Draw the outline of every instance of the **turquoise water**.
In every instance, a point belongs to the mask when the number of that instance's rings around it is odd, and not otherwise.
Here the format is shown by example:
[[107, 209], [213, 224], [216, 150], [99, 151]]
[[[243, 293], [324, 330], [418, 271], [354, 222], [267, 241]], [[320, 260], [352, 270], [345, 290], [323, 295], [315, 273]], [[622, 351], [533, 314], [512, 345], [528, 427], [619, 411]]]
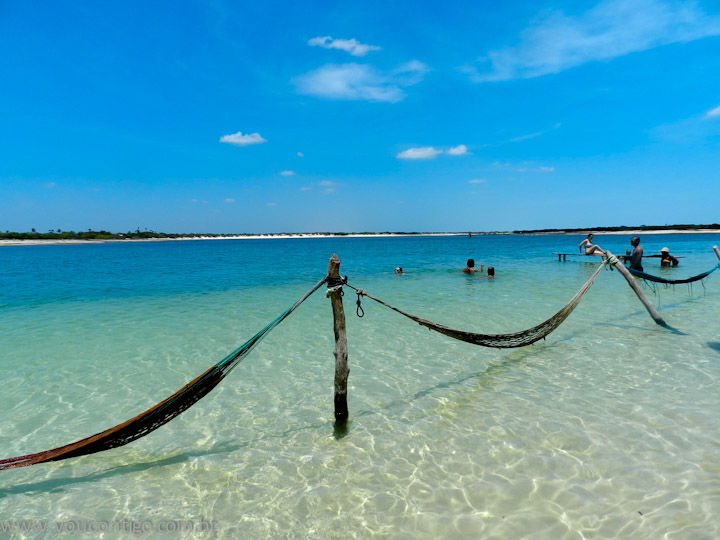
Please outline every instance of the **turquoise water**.
[[[75, 459], [0, 472], [0, 537], [52, 537], [74, 531], [93, 538], [105, 526], [107, 539], [147, 532], [147, 537], [420, 538], [720, 538], [720, 272], [692, 287], [643, 289], [675, 331], [656, 326], [617, 272], [604, 272], [568, 320], [544, 341], [518, 350], [494, 350], [462, 343], [434, 333], [366, 299], [364, 319], [355, 317], [355, 294], [346, 290], [350, 372], [349, 387], [350, 426], [347, 436], [337, 439], [333, 432], [332, 389], [334, 366], [331, 309], [321, 289], [249, 355], [216, 390], [169, 424], [126, 447]], [[558, 263], [552, 251], [576, 252], [580, 236], [445, 237], [242, 240], [10, 247], [0, 248], [0, 371], [3, 380], [0, 415], [0, 457], [12, 457], [65, 444], [123, 422], [168, 396], [262, 328], [324, 275], [330, 253], [338, 253], [351, 284], [410, 312], [453, 327], [487, 333], [507, 333], [534, 326], [560, 309], [594, 271], [597, 260], [586, 256]], [[682, 258], [680, 267], [660, 270], [656, 258], [645, 261], [646, 271], [676, 279], [696, 274], [718, 263], [710, 247], [720, 243], [720, 235], [644, 235], [646, 254], [665, 246]], [[496, 280], [477, 279], [459, 272], [468, 256], [497, 268]], [[625, 253], [629, 237], [600, 235], [594, 240], [617, 253]], [[398, 264], [408, 272], [403, 277], [392, 274]]]

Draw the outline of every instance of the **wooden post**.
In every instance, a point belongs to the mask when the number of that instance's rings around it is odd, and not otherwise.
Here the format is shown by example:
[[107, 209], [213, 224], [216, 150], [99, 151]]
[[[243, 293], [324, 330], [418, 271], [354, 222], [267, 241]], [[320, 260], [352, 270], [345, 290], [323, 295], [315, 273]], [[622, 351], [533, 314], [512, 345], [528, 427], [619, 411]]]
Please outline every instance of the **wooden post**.
[[713, 251], [714, 251], [718, 259], [720, 260], [720, 252], [717, 245], [714, 245], [713, 247]]
[[[669, 326], [651, 304], [644, 294], [631, 274], [621, 261], [614, 266], [618, 271], [626, 280], [643, 304], [650, 315], [657, 324], [663, 326]], [[607, 251], [608, 256], [612, 256], [611, 252]]]
[[342, 288], [337, 282], [340, 278], [340, 259], [334, 253], [329, 260], [328, 269], [328, 290], [327, 295], [330, 299], [333, 312], [335, 343], [334, 407], [335, 421], [336, 428], [342, 428], [346, 425], [349, 415], [347, 401], [347, 381], [349, 373], [348, 364], [348, 353], [346, 331], [346, 325], [342, 297]]

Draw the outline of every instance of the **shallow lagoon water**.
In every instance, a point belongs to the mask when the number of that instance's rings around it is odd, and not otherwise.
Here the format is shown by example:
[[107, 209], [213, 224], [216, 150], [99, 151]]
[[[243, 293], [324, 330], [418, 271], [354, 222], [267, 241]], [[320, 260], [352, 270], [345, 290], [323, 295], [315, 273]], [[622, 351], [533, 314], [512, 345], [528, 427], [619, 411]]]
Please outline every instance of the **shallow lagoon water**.
[[[106, 527], [105, 538], [126, 537], [134, 523], [150, 536], [333, 538], [718, 538], [720, 506], [720, 271], [701, 284], [643, 289], [675, 331], [655, 325], [617, 271], [603, 273], [569, 319], [543, 342], [513, 351], [482, 348], [442, 337], [366, 299], [363, 319], [355, 317], [355, 294], [346, 289], [350, 373], [349, 388], [350, 426], [345, 438], [334, 437], [332, 408], [333, 344], [331, 309], [321, 289], [266, 338], [217, 389], [168, 425], [127, 446], [86, 457], [0, 472], [0, 519], [19, 538]], [[350, 283], [407, 311], [453, 327], [487, 333], [515, 332], [535, 325], [559, 310], [595, 270], [597, 259], [575, 256], [559, 264], [552, 251], [576, 252], [580, 236], [477, 236], [206, 241], [92, 245], [8, 247], [0, 250], [0, 367], [3, 378], [0, 419], [0, 455], [10, 457], [66, 444], [124, 421], [165, 398], [262, 328], [324, 275], [330, 253], [338, 253]], [[647, 259], [645, 271], [677, 278], [698, 274], [718, 263], [711, 249], [720, 235], [644, 235], [646, 254], [665, 246], [684, 258], [678, 268], [660, 270], [656, 259]], [[497, 268], [495, 281], [466, 276], [458, 271], [469, 256]], [[600, 235], [594, 240], [616, 253], [625, 253], [629, 237]], [[392, 274], [399, 264], [408, 274]]]

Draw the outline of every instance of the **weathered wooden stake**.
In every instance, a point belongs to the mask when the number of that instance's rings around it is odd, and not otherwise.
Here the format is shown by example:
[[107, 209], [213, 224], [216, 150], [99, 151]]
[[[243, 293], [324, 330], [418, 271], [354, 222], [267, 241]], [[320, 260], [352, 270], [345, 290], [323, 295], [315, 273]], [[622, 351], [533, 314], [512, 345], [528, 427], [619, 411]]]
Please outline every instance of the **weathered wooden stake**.
[[718, 246], [716, 245], [713, 246], [713, 251], [714, 251], [718, 259], [720, 260], [720, 250], [718, 250]]
[[337, 285], [340, 278], [340, 259], [334, 253], [329, 260], [328, 269], [328, 290], [327, 295], [330, 299], [333, 312], [335, 343], [334, 407], [335, 421], [336, 427], [343, 428], [347, 422], [349, 415], [347, 401], [347, 382], [349, 373], [348, 362], [348, 353], [346, 331], [346, 325], [342, 297], [342, 287]]
[[[630, 272], [627, 269], [622, 262], [618, 262], [615, 267], [618, 271], [626, 280], [629, 285], [633, 290], [643, 304], [650, 315], [657, 324], [663, 326], [669, 326], [651, 304], [640, 288]], [[612, 256], [611, 252], [607, 251], [608, 256]]]

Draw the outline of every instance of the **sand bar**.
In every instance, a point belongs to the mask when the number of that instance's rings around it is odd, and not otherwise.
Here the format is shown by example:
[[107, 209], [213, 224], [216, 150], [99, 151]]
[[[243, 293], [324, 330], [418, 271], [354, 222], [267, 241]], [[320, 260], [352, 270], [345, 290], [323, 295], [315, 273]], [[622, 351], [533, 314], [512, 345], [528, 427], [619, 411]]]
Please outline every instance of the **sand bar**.
[[[247, 240], [272, 239], [340, 238], [434, 236], [467, 236], [467, 232], [430, 232], [426, 233], [346, 233], [328, 234], [318, 233], [258, 234], [215, 236], [195, 236], [168, 238], [127, 239], [38, 239], [18, 240], [0, 239], [0, 246], [61, 245], [71, 245], [142, 242], [190, 241], [211, 240]], [[560, 231], [526, 232], [522, 233], [504, 232], [472, 232], [473, 236], [494, 235], [560, 235], [581, 236], [593, 231], [596, 236], [611, 235], [628, 235], [685, 234], [720, 234], [719, 229], [673, 230], [638, 230], [606, 231], [596, 232], [589, 229], [585, 231]]]

